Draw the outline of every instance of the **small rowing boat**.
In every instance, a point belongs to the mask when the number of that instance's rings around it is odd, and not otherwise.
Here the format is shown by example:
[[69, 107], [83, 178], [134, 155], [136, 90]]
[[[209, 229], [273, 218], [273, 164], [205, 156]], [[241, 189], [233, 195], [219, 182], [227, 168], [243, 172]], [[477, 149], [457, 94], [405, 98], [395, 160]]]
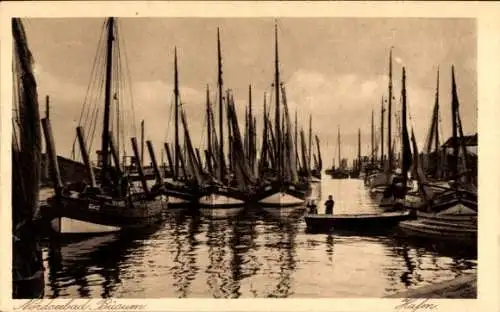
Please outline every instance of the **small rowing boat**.
[[344, 230], [360, 232], [372, 232], [385, 231], [397, 226], [399, 222], [411, 219], [413, 216], [408, 209], [403, 211], [388, 212], [365, 214], [341, 214], [337, 215], [317, 214], [306, 214], [305, 219], [307, 226], [307, 230], [310, 232], [337, 230]]

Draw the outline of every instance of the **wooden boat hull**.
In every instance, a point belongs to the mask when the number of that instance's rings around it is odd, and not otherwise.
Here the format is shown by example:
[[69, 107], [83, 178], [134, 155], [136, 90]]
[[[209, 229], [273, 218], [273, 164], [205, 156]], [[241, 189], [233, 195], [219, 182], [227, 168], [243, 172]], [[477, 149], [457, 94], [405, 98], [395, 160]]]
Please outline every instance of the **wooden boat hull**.
[[431, 220], [436, 222], [440, 222], [457, 223], [464, 225], [477, 226], [477, 214], [440, 214], [430, 213], [418, 211], [417, 216], [418, 219], [427, 220]]
[[457, 224], [453, 224], [444, 222], [440, 223], [429, 222], [429, 220], [418, 220], [414, 220], [402, 222], [398, 225], [404, 235], [424, 239], [437, 240], [435, 241], [453, 243], [462, 246], [473, 247], [477, 246], [477, 228]]
[[153, 199], [148, 199], [137, 197], [133, 198], [129, 197], [125, 198], [93, 197], [80, 197], [76, 194], [64, 195], [58, 198], [54, 197], [49, 200], [52, 208], [53, 217], [51, 221], [51, 229], [57, 233], [67, 235], [94, 235], [106, 233], [131, 230], [149, 226], [161, 220], [164, 211], [168, 206], [168, 200], [166, 196], [159, 195]]
[[401, 212], [392, 212], [376, 214], [341, 215], [327, 215], [309, 214], [305, 215], [305, 219], [308, 231], [313, 232], [335, 230], [343, 230], [360, 232], [385, 231], [395, 228], [400, 222], [413, 218], [412, 214], [408, 211], [403, 211]]
[[332, 179], [348, 179], [349, 177], [349, 173], [345, 172], [331, 172], [331, 174], [330, 174]]
[[306, 196], [306, 192], [299, 186], [298, 187], [290, 183], [282, 184], [274, 182], [263, 187], [258, 191], [254, 197], [254, 201], [263, 206], [268, 207], [278, 208], [283, 207], [296, 207], [304, 205]]
[[191, 206], [196, 203], [197, 203], [198, 199], [198, 195], [195, 189], [182, 184], [178, 185], [171, 183], [166, 182], [163, 193], [168, 196], [168, 209], [185, 208]]
[[477, 202], [475, 203], [469, 198], [453, 196], [453, 191], [449, 194], [444, 194], [435, 198], [436, 205], [429, 207], [435, 212], [429, 212], [417, 211], [417, 220], [400, 224], [400, 228], [405, 235], [414, 237], [426, 239], [456, 243], [461, 246], [477, 247]]
[[222, 209], [243, 208], [248, 200], [248, 194], [236, 189], [222, 186], [212, 185], [200, 191], [198, 202], [199, 207], [204, 210], [209, 209]]

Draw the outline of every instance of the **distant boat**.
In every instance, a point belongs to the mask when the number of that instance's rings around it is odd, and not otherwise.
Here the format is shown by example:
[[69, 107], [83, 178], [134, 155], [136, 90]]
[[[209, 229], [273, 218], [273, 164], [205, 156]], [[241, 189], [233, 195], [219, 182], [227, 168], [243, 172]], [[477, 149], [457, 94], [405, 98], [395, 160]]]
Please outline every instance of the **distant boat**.
[[376, 232], [389, 230], [397, 226], [402, 221], [407, 220], [413, 217], [408, 209], [403, 211], [388, 212], [367, 214], [341, 214], [337, 215], [317, 214], [305, 214], [305, 220], [308, 231], [313, 232], [321, 231], [338, 230], [360, 232]]
[[341, 157], [341, 141], [340, 128], [338, 128], [338, 137], [337, 141], [338, 145], [338, 159], [339, 165], [336, 169], [335, 166], [335, 158], [332, 164], [332, 169], [328, 169], [324, 172], [330, 175], [332, 179], [348, 179], [350, 175], [348, 170], [343, 165], [344, 162]]

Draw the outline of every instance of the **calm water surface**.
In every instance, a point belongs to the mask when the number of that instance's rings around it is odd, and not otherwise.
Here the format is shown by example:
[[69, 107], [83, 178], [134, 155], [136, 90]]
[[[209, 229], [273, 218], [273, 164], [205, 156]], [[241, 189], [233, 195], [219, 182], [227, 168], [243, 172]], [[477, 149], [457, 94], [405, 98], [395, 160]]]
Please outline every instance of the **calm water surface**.
[[[477, 263], [474, 257], [459, 256], [457, 252], [443, 252], [429, 245], [417, 244], [393, 237], [383, 236], [363, 236], [331, 234], [306, 234], [304, 221], [300, 210], [290, 216], [269, 215], [257, 207], [250, 207], [238, 217], [215, 220], [181, 211], [169, 213], [163, 224], [140, 236], [129, 237], [112, 234], [71, 243], [60, 247], [61, 257], [55, 257], [46, 247], [44, 254], [46, 269], [46, 296], [52, 298], [58, 297], [77, 298], [83, 297], [180, 298], [197, 298], [334, 297], [378, 297], [453, 278], [465, 273], [475, 272]], [[330, 193], [336, 201], [335, 213], [369, 212], [376, 210], [361, 180], [332, 180], [325, 176], [321, 183], [315, 186], [312, 193], [321, 200], [318, 212], [323, 213], [322, 203]]]

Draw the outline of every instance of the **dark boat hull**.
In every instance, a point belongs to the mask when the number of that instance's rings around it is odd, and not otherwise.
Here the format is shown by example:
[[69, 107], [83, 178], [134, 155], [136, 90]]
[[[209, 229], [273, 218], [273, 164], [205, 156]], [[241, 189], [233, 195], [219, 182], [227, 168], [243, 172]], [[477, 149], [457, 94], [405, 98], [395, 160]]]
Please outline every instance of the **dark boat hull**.
[[395, 228], [400, 222], [413, 218], [412, 214], [408, 211], [401, 212], [392, 212], [376, 214], [344, 215], [327, 215], [307, 214], [305, 218], [307, 230], [311, 232], [337, 230], [363, 232], [374, 232], [385, 231]]
[[330, 174], [331, 178], [334, 179], [348, 179], [349, 177], [349, 173], [345, 171], [331, 171]]
[[457, 246], [472, 248], [477, 247], [477, 228], [456, 224], [442, 222], [442, 223], [435, 222], [419, 219], [421, 220], [414, 220], [402, 222], [398, 225], [401, 231], [404, 235], [411, 237], [440, 242], [452, 243]]
[[163, 213], [168, 208], [168, 202], [165, 196], [158, 195], [153, 198], [146, 198], [143, 196], [131, 196], [119, 198], [113, 198], [101, 196], [80, 196], [74, 195], [64, 195], [49, 199], [51, 210], [50, 212], [52, 216], [51, 221], [52, 230], [60, 234], [69, 235], [94, 235], [113, 232], [121, 232], [129, 230], [134, 230], [150, 226], [161, 220]]
[[185, 208], [197, 203], [199, 196], [197, 188], [193, 187], [187, 185], [182, 183], [178, 184], [168, 182], [164, 182], [165, 187], [163, 193], [168, 196], [169, 200], [168, 208], [171, 209], [181, 208]]
[[438, 195], [434, 198], [431, 204], [426, 207], [430, 212], [417, 211], [417, 215], [418, 219], [410, 222], [402, 222], [399, 226], [404, 235], [408, 236], [440, 242], [447, 242], [458, 246], [477, 247], [477, 197], [468, 192], [462, 192], [455, 190], [450, 190]]

